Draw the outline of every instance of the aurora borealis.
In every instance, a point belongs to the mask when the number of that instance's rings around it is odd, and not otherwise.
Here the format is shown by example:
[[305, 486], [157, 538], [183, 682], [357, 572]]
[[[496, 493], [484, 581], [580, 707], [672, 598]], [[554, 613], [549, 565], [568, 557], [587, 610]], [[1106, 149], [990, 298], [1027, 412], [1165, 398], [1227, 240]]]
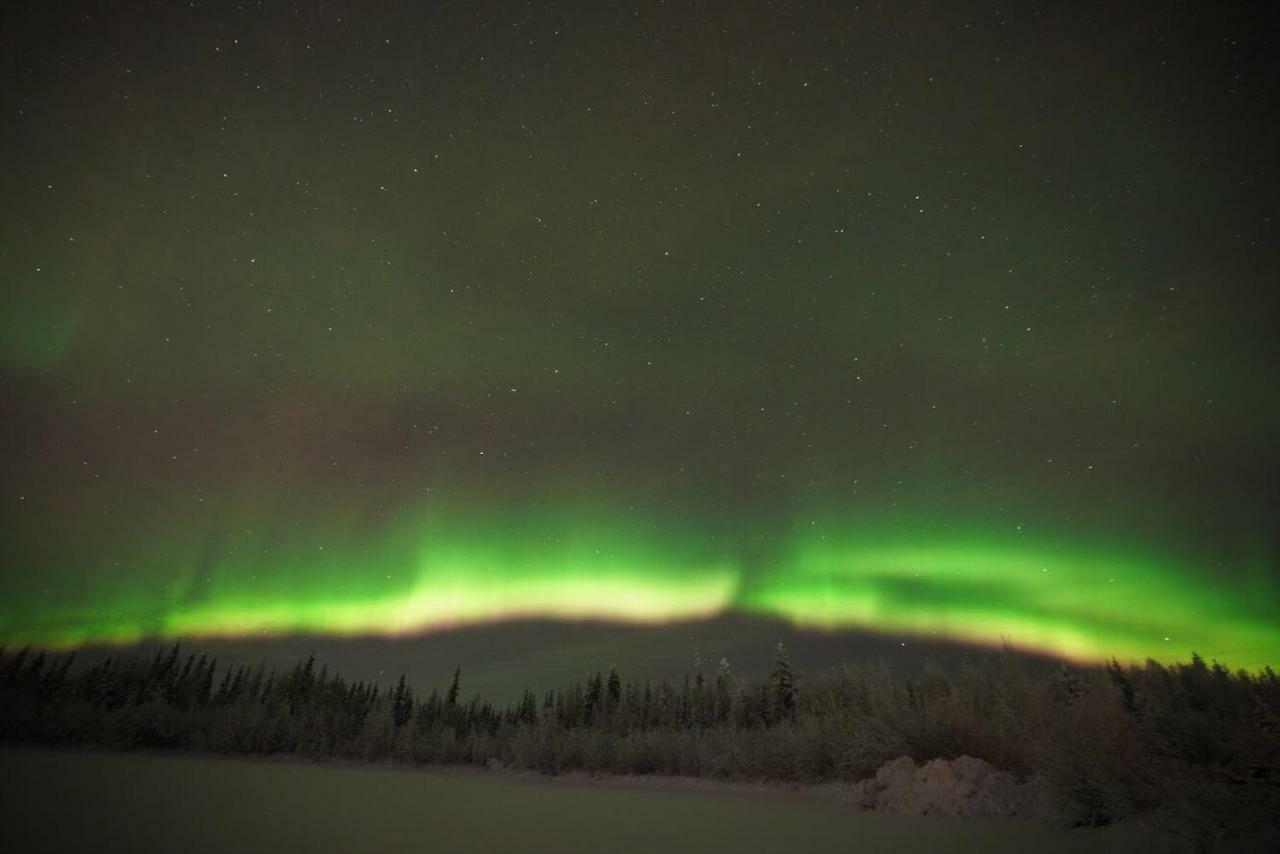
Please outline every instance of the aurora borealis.
[[238, 9], [171, 4], [108, 19], [91, 4], [12, 3], [5, 10], [0, 238], [0, 503], [0, 643], [56, 646], [200, 637], [411, 635], [527, 618], [667, 625], [737, 614], [784, 620], [803, 629], [1015, 647], [1079, 660], [1208, 657], [1254, 668], [1280, 661], [1276, 364], [1275, 81], [1265, 5], [1213, 9], [1097, 3], [932, 9], [910, 4], [748, 4], [727, 12], [646, 4], [620, 12], [583, 4], [325, 4]]
[[[930, 636], [988, 645], [1003, 644], [1091, 663], [1107, 656], [1173, 656], [1185, 644], [1210, 653], [1269, 649], [1277, 630], [1265, 605], [1275, 588], [1259, 586], [1256, 601], [1217, 589], [1183, 568], [1109, 550], [1092, 554], [1046, 545], [1017, 547], [979, 540], [922, 545], [928, 539], [906, 534], [898, 545], [879, 527], [847, 543], [811, 536], [752, 577], [741, 562], [693, 541], [664, 545], [609, 530], [607, 521], [594, 520], [575, 531], [541, 518], [537, 526], [502, 518], [497, 534], [447, 514], [443, 522], [423, 522], [418, 548], [377, 550], [362, 542], [328, 558], [287, 556], [207, 566], [202, 593], [170, 589], [159, 606], [142, 591], [132, 599], [101, 593], [96, 608], [28, 620], [34, 627], [24, 641], [60, 645], [133, 642], [150, 637], [243, 636], [257, 634], [403, 635], [507, 619], [548, 618], [649, 623], [706, 618], [734, 610], [784, 618], [804, 627]], [[273, 589], [257, 579], [286, 578], [289, 586]], [[1268, 661], [1259, 656], [1244, 658], [1250, 666]]]

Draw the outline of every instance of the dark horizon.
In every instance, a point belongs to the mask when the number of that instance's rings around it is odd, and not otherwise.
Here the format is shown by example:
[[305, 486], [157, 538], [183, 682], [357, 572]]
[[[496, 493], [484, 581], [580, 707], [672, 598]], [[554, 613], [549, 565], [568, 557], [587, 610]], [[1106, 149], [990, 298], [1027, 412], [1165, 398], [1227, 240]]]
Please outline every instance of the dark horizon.
[[[614, 667], [631, 679], [676, 681], [692, 673], [699, 658], [709, 674], [727, 657], [737, 677], [752, 679], [765, 678], [777, 643], [785, 644], [798, 674], [815, 678], [846, 667], [885, 667], [902, 678], [930, 663], [952, 672], [963, 663], [993, 662], [1008, 654], [1035, 670], [1052, 668], [1060, 659], [1004, 647], [880, 635], [855, 631], [818, 632], [801, 630], [781, 620], [730, 615], [711, 620], [659, 626], [620, 625], [601, 621], [511, 621], [405, 638], [304, 635], [255, 638], [154, 638], [130, 645], [93, 646], [47, 651], [53, 657], [76, 653], [75, 670], [112, 658], [168, 653], [177, 643], [183, 654], [206, 655], [224, 669], [260, 664], [283, 673], [313, 655], [317, 664], [351, 679], [377, 683], [385, 689], [403, 675], [420, 696], [445, 689], [456, 667], [462, 668], [468, 690], [501, 705], [517, 701], [523, 690], [581, 680]], [[1077, 665], [1101, 669], [1107, 659]], [[1178, 658], [1189, 661], [1193, 650]]]

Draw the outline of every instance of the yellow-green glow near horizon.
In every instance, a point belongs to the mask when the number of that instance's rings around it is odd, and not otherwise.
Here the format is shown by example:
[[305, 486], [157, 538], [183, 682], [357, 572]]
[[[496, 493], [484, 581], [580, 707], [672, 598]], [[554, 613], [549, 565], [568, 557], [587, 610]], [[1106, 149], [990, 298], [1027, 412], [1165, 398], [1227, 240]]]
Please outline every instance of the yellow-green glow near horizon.
[[915, 539], [900, 531], [797, 537], [765, 558], [747, 561], [722, 540], [703, 539], [638, 525], [570, 524], [554, 517], [515, 521], [486, 530], [472, 519], [435, 516], [412, 536], [388, 536], [372, 546], [349, 543], [330, 554], [293, 552], [256, 565], [229, 557], [175, 594], [135, 588], [128, 595], [54, 607], [0, 606], [0, 632], [6, 642], [65, 647], [89, 643], [126, 643], [148, 638], [236, 637], [293, 634], [401, 636], [512, 619], [590, 620], [658, 624], [738, 612], [782, 618], [806, 629], [863, 631], [987, 645], [1003, 644], [1075, 660], [1185, 658], [1193, 651], [1242, 667], [1272, 665], [1280, 653], [1280, 630], [1268, 609], [1276, 596], [1266, 581], [1254, 589], [1216, 587], [1177, 563], [1113, 549], [1072, 547], [1007, 537], [918, 534]]
[[695, 572], [689, 581], [657, 580], [643, 575], [609, 572], [577, 576], [566, 574], [496, 583], [470, 579], [421, 583], [404, 594], [358, 601], [317, 599], [297, 606], [230, 602], [174, 614], [166, 623], [167, 634], [174, 636], [197, 636], [208, 633], [236, 636], [254, 633], [309, 632], [352, 636], [364, 634], [396, 636], [502, 620], [540, 618], [655, 623], [713, 616], [723, 611], [735, 588], [735, 575], [714, 569], [704, 577]]

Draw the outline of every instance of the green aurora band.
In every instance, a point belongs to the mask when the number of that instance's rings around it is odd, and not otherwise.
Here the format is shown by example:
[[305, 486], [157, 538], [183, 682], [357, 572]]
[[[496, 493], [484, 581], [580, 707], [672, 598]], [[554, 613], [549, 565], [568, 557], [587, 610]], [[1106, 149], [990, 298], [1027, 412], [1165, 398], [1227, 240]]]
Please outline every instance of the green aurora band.
[[8, 601], [0, 606], [0, 641], [58, 648], [97, 643], [126, 644], [149, 638], [189, 638], [295, 634], [401, 636], [511, 619], [589, 620], [660, 624], [736, 612], [781, 618], [801, 627], [819, 630], [856, 630], [1022, 649], [1082, 662], [1185, 658], [1193, 651], [1250, 669], [1274, 663], [1280, 650], [1280, 629], [1270, 608], [1277, 594], [1266, 572], [1255, 571], [1252, 586], [1217, 586], [1178, 562], [1113, 548], [1088, 548], [1009, 535], [914, 532], [900, 528], [782, 536], [783, 546], [749, 555], [730, 538], [697, 537], [649, 524], [619, 522], [598, 514], [547, 514], [483, 523], [475, 516], [433, 512], [371, 543], [355, 535], [326, 545], [257, 542], [248, 534], [202, 565], [196, 548], [169, 557], [185, 569], [183, 584], [160, 591], [137, 583], [126, 590], [118, 581], [39, 603]]

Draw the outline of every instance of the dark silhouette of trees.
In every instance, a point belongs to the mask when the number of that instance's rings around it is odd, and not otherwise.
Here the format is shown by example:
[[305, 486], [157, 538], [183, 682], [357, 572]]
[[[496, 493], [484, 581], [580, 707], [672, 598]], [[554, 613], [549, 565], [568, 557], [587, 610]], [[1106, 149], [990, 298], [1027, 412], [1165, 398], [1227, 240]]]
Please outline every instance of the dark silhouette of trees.
[[408, 723], [414, 711], [414, 703], [412, 691], [406, 684], [406, 676], [402, 673], [392, 696], [392, 714], [394, 726], [399, 729]]
[[611, 666], [608, 678], [607, 687], [607, 701], [609, 714], [613, 714], [621, 703], [622, 695], [622, 684], [618, 673], [615, 666]]
[[585, 699], [583, 705], [582, 722], [589, 727], [595, 719], [597, 709], [600, 703], [602, 687], [601, 682], [601, 676], [598, 671], [594, 676], [589, 678]]
[[930, 664], [900, 680], [885, 665], [849, 668], [804, 680], [803, 689], [781, 644], [764, 681], [739, 680], [722, 659], [711, 683], [698, 669], [680, 681], [626, 681], [614, 666], [539, 695], [526, 688], [515, 705], [500, 707], [479, 697], [462, 700], [458, 666], [443, 696], [435, 688], [421, 700], [403, 675], [389, 688], [316, 669], [313, 655], [279, 674], [262, 664], [225, 668], [204, 655], [186, 654], [176, 646], [150, 657], [119, 655], [75, 667], [73, 657], [26, 649], [0, 652], [0, 740], [125, 748], [144, 747], [430, 763], [492, 763], [553, 773], [575, 770], [819, 781], [861, 779], [902, 754], [918, 761], [972, 755], [1019, 775], [1034, 775], [1070, 804], [1077, 821], [1099, 824], [1151, 809], [1171, 810], [1184, 834], [1197, 840], [1223, 826], [1244, 827], [1280, 812], [1280, 678], [1270, 669], [1248, 674], [1193, 656], [1188, 663], [1123, 665], [1113, 660], [1096, 669], [1060, 666], [1030, 673], [1011, 655], [946, 671]]
[[779, 642], [775, 649], [773, 664], [769, 679], [769, 688], [767, 720], [771, 722], [793, 719], [796, 705], [796, 689], [794, 676], [788, 656], [783, 643]]
[[732, 704], [731, 688], [732, 680], [731, 664], [727, 657], [722, 657], [717, 668], [713, 720], [718, 725], [722, 725], [728, 720], [731, 714]]
[[459, 698], [461, 671], [459, 664], [455, 669], [451, 683], [446, 696], [445, 703], [447, 707], [452, 708], [456, 706]]

